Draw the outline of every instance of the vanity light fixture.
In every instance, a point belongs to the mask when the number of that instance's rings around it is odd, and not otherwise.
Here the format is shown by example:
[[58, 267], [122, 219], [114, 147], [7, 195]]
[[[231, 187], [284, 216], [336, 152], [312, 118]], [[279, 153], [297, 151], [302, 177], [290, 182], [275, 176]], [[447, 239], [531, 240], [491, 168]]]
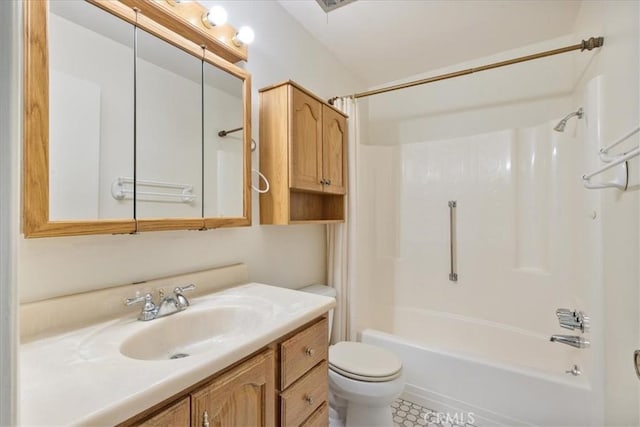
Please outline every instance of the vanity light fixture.
[[224, 25], [227, 21], [227, 12], [223, 7], [215, 5], [217, 6], [212, 6], [209, 10], [202, 15], [202, 21], [206, 28], [212, 28], [215, 26]]
[[254, 40], [255, 36], [254, 32], [251, 27], [247, 26], [242, 26], [234, 36], [232, 40], [235, 46], [240, 47], [246, 44], [251, 44]]

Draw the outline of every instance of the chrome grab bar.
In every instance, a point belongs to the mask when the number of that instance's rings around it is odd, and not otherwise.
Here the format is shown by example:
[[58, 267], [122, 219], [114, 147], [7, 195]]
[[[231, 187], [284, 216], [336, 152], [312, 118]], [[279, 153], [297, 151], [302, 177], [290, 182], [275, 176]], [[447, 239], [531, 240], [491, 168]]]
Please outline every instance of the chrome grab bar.
[[448, 202], [449, 209], [450, 223], [450, 269], [449, 280], [453, 282], [458, 282], [457, 263], [457, 253], [456, 230], [456, 214], [457, 202], [454, 200]]

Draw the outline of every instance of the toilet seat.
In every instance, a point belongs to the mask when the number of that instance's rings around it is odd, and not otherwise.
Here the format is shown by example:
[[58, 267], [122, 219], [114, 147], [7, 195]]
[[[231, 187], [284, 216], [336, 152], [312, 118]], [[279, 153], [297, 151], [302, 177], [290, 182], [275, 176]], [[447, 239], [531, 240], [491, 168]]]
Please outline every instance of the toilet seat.
[[402, 363], [394, 354], [382, 348], [358, 342], [341, 342], [329, 347], [329, 367], [332, 371], [351, 379], [368, 382], [381, 382], [392, 381], [400, 376], [402, 368]]

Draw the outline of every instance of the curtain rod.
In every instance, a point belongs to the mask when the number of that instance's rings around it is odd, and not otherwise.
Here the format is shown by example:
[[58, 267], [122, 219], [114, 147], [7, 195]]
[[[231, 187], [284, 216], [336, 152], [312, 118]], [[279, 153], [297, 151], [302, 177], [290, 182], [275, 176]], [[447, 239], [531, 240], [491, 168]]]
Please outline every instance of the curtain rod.
[[[528, 61], [577, 50], [584, 51], [590, 51], [596, 48], [602, 47], [604, 42], [604, 37], [592, 37], [586, 40], [582, 40], [580, 43], [557, 49], [537, 53], [508, 60], [498, 62], [482, 66], [474, 67], [458, 71], [414, 81], [373, 90], [362, 92], [347, 96], [354, 99], [366, 97], [379, 94], [411, 87], [434, 82], [458, 77], [505, 66]], [[332, 97], [328, 102], [332, 105], [338, 97]]]

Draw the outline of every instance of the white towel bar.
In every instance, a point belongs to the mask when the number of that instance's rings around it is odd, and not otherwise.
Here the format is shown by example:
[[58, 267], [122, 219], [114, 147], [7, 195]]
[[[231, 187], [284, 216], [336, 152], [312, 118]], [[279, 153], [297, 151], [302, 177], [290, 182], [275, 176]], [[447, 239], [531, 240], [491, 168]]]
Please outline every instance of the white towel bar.
[[[139, 187], [149, 187], [164, 188], [180, 190], [179, 193], [164, 192], [144, 191], [136, 190], [136, 196], [158, 198], [154, 201], [159, 201], [185, 203], [191, 203], [197, 199], [197, 195], [193, 194], [193, 186], [186, 184], [164, 182], [160, 181], [142, 180], [135, 180], [135, 185]], [[133, 195], [134, 191], [133, 188], [126, 188], [125, 185], [134, 185], [134, 179], [127, 177], [119, 177], [114, 180], [111, 189], [111, 193], [114, 199], [118, 200], [122, 200], [128, 195]], [[166, 199], [180, 199], [178, 200], [168, 200]], [[148, 198], [143, 200], [149, 201]]]
[[[606, 147], [599, 149], [599, 156], [601, 161], [608, 164], [594, 172], [582, 176], [583, 184], [587, 189], [617, 188], [624, 191], [628, 188], [628, 168], [627, 161], [640, 155], [640, 146], [638, 146], [628, 152], [616, 155], [609, 155], [609, 151], [620, 144], [624, 142], [640, 131], [640, 126], [636, 127]], [[595, 176], [615, 167], [620, 165], [623, 166], [617, 170], [616, 176], [613, 180], [599, 183], [591, 183], [590, 179]]]
[[[603, 162], [607, 162], [615, 161], [618, 156], [606, 156], [612, 148], [616, 147], [624, 142], [640, 131], [640, 125], [638, 127], [619, 138], [608, 146], [600, 149], [600, 156]], [[606, 157], [609, 160], [605, 160]]]
[[[631, 159], [640, 155], [640, 147], [637, 147], [629, 152], [619, 156], [614, 160], [596, 171], [582, 176], [583, 183], [586, 189], [618, 188], [623, 191], [627, 189], [628, 183], [628, 171], [626, 162]], [[590, 182], [591, 178], [619, 165], [623, 165], [615, 179], [611, 181], [595, 184]]]

